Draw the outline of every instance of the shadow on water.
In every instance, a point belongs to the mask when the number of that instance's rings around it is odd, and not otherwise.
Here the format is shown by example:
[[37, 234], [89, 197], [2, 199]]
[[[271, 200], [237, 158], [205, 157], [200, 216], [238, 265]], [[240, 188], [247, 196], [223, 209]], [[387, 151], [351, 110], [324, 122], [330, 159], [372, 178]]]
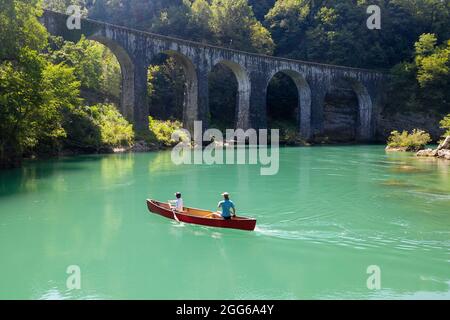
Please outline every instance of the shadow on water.
[[81, 171], [85, 169], [84, 164], [91, 163], [95, 161], [99, 161], [104, 157], [101, 155], [91, 155], [87, 156], [83, 155], [83, 156], [70, 157], [53, 160], [27, 161], [21, 168], [0, 171], [0, 198], [20, 194], [36, 191], [39, 187], [41, 189], [46, 187], [41, 185], [38, 186], [38, 182], [49, 178], [57, 174]]

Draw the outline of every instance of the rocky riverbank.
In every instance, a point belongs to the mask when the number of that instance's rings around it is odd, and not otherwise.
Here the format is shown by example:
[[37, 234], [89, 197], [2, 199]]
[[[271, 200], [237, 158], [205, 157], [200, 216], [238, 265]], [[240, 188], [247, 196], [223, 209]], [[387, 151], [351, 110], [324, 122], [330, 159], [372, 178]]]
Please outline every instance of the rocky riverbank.
[[428, 149], [419, 151], [417, 154], [418, 157], [432, 157], [445, 159], [450, 160], [450, 136], [448, 136], [439, 146], [437, 149]]

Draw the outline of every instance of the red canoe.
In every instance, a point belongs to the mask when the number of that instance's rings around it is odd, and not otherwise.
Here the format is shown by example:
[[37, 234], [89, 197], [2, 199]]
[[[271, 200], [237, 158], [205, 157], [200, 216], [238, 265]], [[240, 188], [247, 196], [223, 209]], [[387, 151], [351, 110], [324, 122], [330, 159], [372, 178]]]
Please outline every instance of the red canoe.
[[203, 210], [185, 207], [183, 212], [175, 212], [170, 208], [169, 204], [153, 200], [147, 200], [147, 204], [149, 211], [167, 218], [175, 220], [175, 216], [181, 222], [206, 226], [224, 228], [238, 229], [240, 230], [253, 231], [256, 226], [256, 220], [254, 219], [242, 217], [236, 217], [229, 220], [225, 220], [219, 216], [215, 215], [212, 211]]

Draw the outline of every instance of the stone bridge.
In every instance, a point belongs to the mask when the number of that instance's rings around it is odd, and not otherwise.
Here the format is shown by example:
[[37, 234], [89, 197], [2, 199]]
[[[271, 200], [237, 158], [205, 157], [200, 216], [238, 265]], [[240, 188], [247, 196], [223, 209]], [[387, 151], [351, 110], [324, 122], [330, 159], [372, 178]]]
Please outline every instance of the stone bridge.
[[88, 39], [97, 41], [108, 47], [116, 56], [120, 64], [122, 73], [122, 82], [121, 111], [127, 119], [134, 123], [136, 130], [144, 130], [148, 124], [148, 109], [147, 94], [148, 68], [154, 58], [163, 53], [175, 58], [183, 67], [187, 81], [183, 113], [183, 124], [191, 131], [195, 120], [202, 120], [207, 128], [209, 119], [208, 74], [218, 64], [226, 65], [235, 75], [238, 85], [238, 101], [235, 124], [236, 128], [267, 128], [267, 111], [266, 100], [268, 84], [275, 75], [281, 72], [290, 77], [298, 88], [298, 126], [301, 136], [307, 140], [324, 132], [324, 107], [326, 94], [338, 83], [344, 82], [356, 93], [358, 106], [355, 124], [356, 139], [360, 141], [372, 141], [375, 134], [377, 115], [383, 104], [385, 75], [376, 71], [293, 60], [245, 52], [159, 35], [82, 18], [80, 30], [68, 30], [67, 24], [68, 15], [45, 10], [41, 20], [52, 35], [61, 36], [66, 40], [77, 41], [83, 35]]

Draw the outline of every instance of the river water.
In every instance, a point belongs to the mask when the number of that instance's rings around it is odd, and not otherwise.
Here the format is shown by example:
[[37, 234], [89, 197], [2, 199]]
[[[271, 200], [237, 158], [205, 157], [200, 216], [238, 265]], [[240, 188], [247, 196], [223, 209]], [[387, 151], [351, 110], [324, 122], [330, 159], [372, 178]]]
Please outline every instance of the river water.
[[[260, 167], [252, 165], [173, 165], [168, 152], [79, 157], [27, 163], [22, 169], [0, 172], [0, 299], [360, 299], [450, 298], [450, 163], [431, 159], [416, 159], [412, 154], [386, 154], [381, 146], [350, 146], [342, 147], [286, 148], [280, 150], [280, 170], [276, 176], [260, 176]], [[183, 192], [185, 205], [214, 210], [223, 190], [230, 192], [240, 214], [252, 216], [258, 219], [256, 232], [217, 229], [182, 224], [148, 213], [145, 202], [147, 197], [163, 200], [172, 198], [175, 191]], [[380, 289], [366, 285], [374, 279], [380, 279]], [[76, 276], [66, 273], [71, 265], [76, 271]], [[80, 289], [70, 289], [72, 284], [79, 280]]]

